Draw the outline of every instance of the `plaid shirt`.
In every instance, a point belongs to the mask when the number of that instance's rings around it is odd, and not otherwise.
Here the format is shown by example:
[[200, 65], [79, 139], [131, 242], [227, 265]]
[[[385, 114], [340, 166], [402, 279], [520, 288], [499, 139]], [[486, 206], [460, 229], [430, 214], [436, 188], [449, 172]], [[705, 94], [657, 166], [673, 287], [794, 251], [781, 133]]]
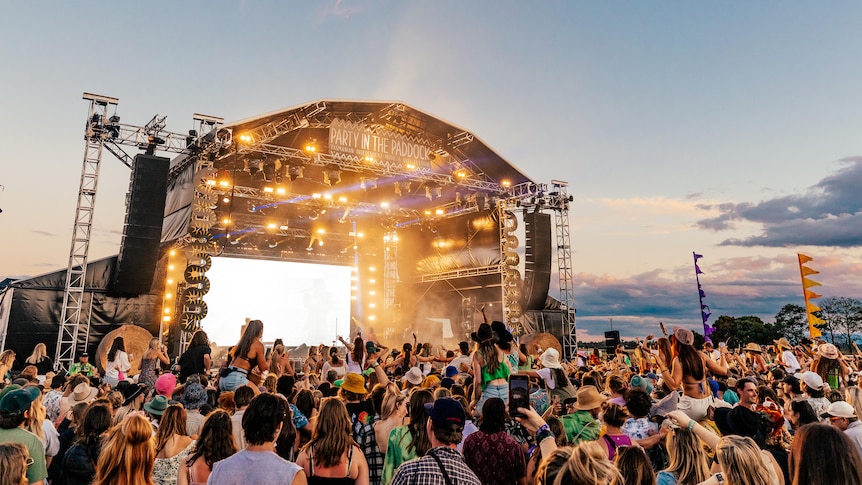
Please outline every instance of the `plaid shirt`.
[[473, 471], [466, 464], [462, 456], [457, 450], [447, 447], [435, 447], [421, 458], [409, 461], [401, 465], [390, 485], [447, 485], [442, 469], [432, 455], [437, 456], [445, 469], [445, 473], [447, 474], [452, 485], [481, 485], [480, 481]]
[[382, 481], [382, 473], [384, 465], [384, 456], [378, 448], [373, 427], [374, 422], [379, 421], [379, 416], [368, 417], [369, 422], [363, 422], [360, 418], [353, 421], [353, 430], [354, 438], [365, 456], [368, 465], [369, 473], [369, 481], [370, 485], [381, 485]]

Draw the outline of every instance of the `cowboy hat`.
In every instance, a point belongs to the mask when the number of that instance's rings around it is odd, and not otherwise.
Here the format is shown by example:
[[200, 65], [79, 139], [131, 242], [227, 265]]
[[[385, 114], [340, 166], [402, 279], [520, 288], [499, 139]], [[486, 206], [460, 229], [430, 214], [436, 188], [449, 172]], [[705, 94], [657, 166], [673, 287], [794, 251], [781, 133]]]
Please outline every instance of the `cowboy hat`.
[[817, 352], [821, 357], [834, 360], [839, 358], [839, 352], [836, 346], [830, 343], [823, 343], [817, 347]]
[[67, 398], [70, 408], [79, 403], [88, 403], [94, 400], [98, 394], [98, 389], [91, 386], [87, 382], [82, 382], [75, 387], [72, 392]]
[[168, 405], [168, 401], [166, 397], [162, 395], [157, 395], [149, 401], [143, 405], [144, 410], [154, 415], [158, 415], [159, 416], [163, 415]]
[[471, 339], [476, 342], [481, 343], [488, 341], [493, 342], [497, 342], [498, 338], [496, 334], [493, 331], [490, 325], [484, 323], [479, 326], [478, 331], [471, 334]]
[[417, 367], [413, 367], [405, 373], [404, 378], [406, 380], [412, 384], [417, 386], [421, 385], [424, 379], [424, 376], [421, 370]]
[[756, 343], [752, 342], [749, 342], [743, 349], [743, 351], [748, 352], [762, 353], [762, 349], [760, 345]]
[[497, 334], [498, 338], [498, 343], [503, 344], [510, 342], [514, 340], [512, 333], [508, 330], [503, 322], [499, 321], [492, 321], [491, 326], [492, 330]]
[[577, 392], [577, 402], [575, 405], [575, 410], [591, 410], [597, 408], [603, 404], [608, 398], [598, 392], [595, 386], [588, 385], [580, 388]]
[[792, 349], [793, 347], [785, 337], [781, 337], [780, 339], [774, 341], [777, 347], [781, 348]]

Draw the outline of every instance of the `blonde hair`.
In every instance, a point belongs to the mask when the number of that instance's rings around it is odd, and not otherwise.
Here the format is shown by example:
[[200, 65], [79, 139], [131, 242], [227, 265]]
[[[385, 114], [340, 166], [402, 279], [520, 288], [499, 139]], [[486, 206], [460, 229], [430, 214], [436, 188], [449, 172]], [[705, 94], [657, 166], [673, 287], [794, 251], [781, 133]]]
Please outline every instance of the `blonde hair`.
[[384, 420], [393, 415], [397, 409], [399, 403], [406, 401], [406, 397], [398, 390], [396, 385], [390, 382], [386, 387], [381, 406], [381, 419]]
[[857, 386], [847, 386], [845, 393], [845, 397], [846, 401], [854, 407], [855, 413], [857, 417], [862, 418], [862, 389]]
[[[0, 366], [5, 366], [11, 368], [15, 360], [16, 354], [12, 349], [8, 349], [0, 353]], [[0, 375], [0, 379], [4, 378]]]
[[20, 443], [9, 442], [0, 444], [0, 470], [4, 470], [0, 475], [0, 485], [20, 485], [28, 483], [26, 473], [28, 468], [26, 462], [29, 457], [29, 453], [26, 447]]
[[695, 484], [706, 480], [710, 475], [706, 455], [696, 435], [688, 429], [678, 428], [671, 431], [666, 438], [666, 445], [669, 457], [669, 463], [666, 471], [676, 472], [679, 477], [677, 481], [680, 485]]
[[93, 485], [153, 485], [152, 476], [155, 457], [152, 426], [142, 414], [132, 414], [119, 424], [111, 429], [100, 454], [96, 468], [96, 478]]
[[279, 368], [279, 362], [281, 358], [285, 352], [285, 347], [281, 344], [276, 344], [272, 349], [270, 357], [269, 368], [269, 374], [277, 377], [281, 375], [282, 369]]
[[26, 360], [25, 362], [29, 364], [36, 364], [41, 362], [47, 357], [47, 353], [46, 344], [39, 342], [41, 343], [36, 344], [32, 353]]
[[26, 429], [37, 436], [40, 440], [44, 440], [44, 432], [42, 426], [47, 416], [46, 413], [46, 409], [42, 402], [42, 398], [40, 397], [32, 401], [29, 412], [29, 418], [26, 424]]
[[608, 484], [612, 481], [620, 478], [620, 473], [615, 466], [609, 459], [605, 447], [596, 441], [588, 441], [580, 444], [572, 449], [571, 454], [554, 478], [553, 485], [591, 485]]
[[770, 471], [764, 462], [759, 448], [752, 438], [733, 435], [729, 435], [721, 438], [716, 448], [716, 456], [724, 474], [728, 485], [771, 485], [775, 477], [771, 476]]

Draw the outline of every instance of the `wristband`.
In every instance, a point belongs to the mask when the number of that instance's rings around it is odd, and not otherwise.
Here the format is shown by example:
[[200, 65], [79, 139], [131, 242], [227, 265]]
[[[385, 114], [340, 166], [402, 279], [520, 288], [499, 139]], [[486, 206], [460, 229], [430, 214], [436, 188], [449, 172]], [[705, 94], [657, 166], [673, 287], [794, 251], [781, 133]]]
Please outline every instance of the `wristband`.
[[550, 428], [548, 424], [545, 424], [543, 425], [537, 429], [537, 435], [542, 432], [545, 431], [550, 431]]
[[541, 429], [537, 432], [536, 439], [536, 443], [540, 443], [546, 439], [550, 438], [555, 439], [555, 435], [553, 433], [549, 428], [543, 429], [539, 428]]
[[692, 430], [695, 424], [695, 421], [692, 419], [691, 418], [687, 426], [688, 430]]

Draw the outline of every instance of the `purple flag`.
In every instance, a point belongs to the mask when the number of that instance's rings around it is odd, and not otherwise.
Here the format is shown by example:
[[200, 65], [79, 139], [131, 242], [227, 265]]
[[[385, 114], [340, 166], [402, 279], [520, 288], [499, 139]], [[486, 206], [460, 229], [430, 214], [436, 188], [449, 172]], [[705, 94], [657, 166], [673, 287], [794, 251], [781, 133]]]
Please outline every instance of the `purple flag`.
[[699, 259], [703, 257], [704, 256], [696, 253], [693, 253], [694, 258], [695, 262]]
[[704, 274], [697, 264], [695, 264], [696, 274]]
[[702, 319], [704, 324], [706, 324], [707, 321], [711, 314], [711, 313], [702, 311]]

